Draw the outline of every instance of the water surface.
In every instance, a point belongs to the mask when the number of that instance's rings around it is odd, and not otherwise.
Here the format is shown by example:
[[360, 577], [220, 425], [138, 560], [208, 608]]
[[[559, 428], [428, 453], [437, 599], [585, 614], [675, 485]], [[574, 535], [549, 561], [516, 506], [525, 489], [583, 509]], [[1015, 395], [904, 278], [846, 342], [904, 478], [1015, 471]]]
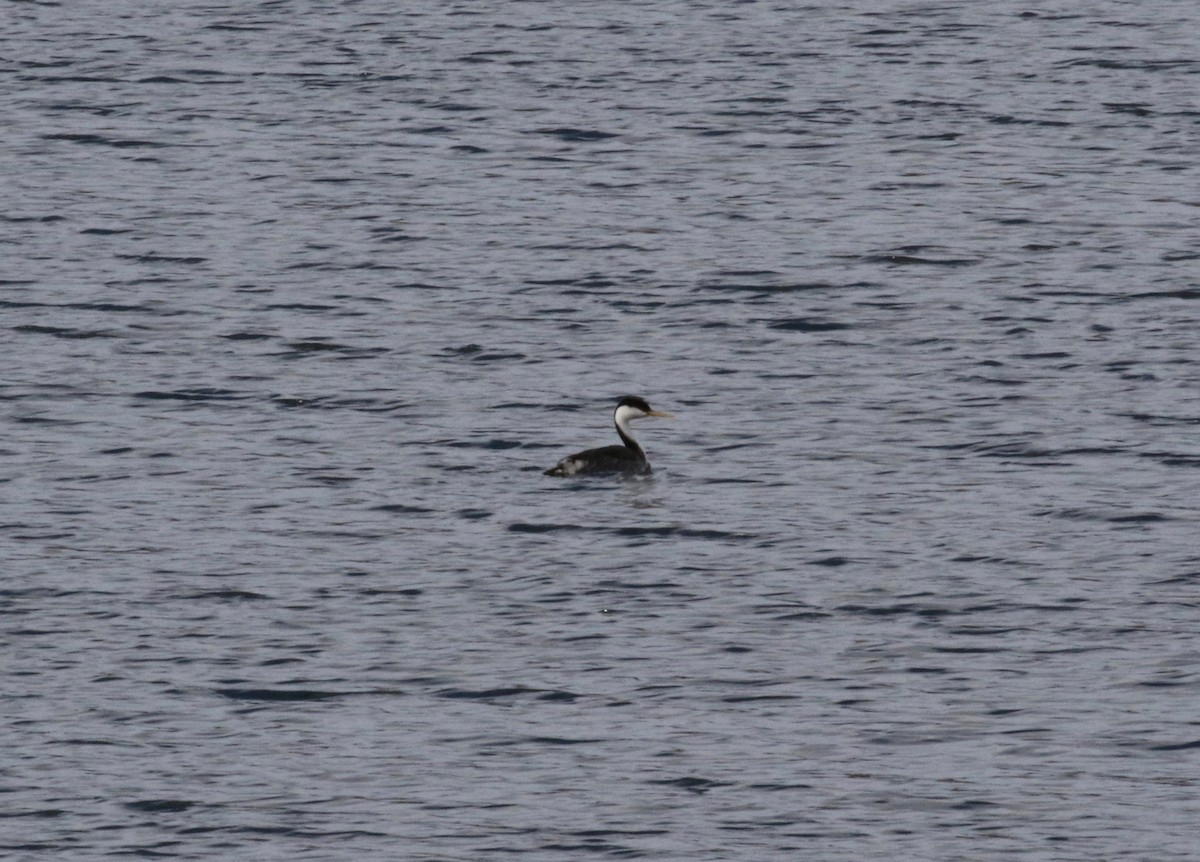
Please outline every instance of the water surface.
[[[61, 7], [11, 3], [0, 43], [4, 113], [0, 525], [5, 754], [0, 846], [8, 858], [491, 859], [1191, 859], [1194, 855], [1200, 468], [1196, 157], [1200, 118], [1193, 6], [1165, 0], [1067, 12], [1010, 4], [404, 3]], [[640, 394], [678, 419], [638, 426], [656, 473], [645, 481], [559, 481], [540, 474], [566, 453], [615, 441], [608, 414], [620, 395]]]

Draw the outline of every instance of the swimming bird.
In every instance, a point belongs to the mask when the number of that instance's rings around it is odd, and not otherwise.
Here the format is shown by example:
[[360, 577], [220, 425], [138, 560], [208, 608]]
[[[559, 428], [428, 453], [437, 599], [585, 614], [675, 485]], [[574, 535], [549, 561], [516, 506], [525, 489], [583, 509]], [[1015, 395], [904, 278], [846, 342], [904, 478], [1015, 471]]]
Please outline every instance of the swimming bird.
[[623, 444], [590, 449], [564, 458], [549, 470], [545, 471], [545, 476], [568, 477], [579, 475], [624, 474], [628, 475], [645, 474], [652, 472], [644, 451], [632, 435], [629, 426], [630, 422], [647, 417], [672, 418], [672, 414], [652, 409], [644, 398], [633, 396], [620, 398], [613, 415], [614, 424]]

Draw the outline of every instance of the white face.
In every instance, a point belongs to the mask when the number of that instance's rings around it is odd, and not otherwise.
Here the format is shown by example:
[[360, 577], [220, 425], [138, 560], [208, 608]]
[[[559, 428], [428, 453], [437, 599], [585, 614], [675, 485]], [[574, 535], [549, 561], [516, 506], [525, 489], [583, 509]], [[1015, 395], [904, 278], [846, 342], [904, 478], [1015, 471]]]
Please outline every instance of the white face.
[[642, 418], [646, 418], [649, 414], [636, 408], [626, 405], [620, 405], [615, 412], [615, 420], [618, 425], [624, 426], [630, 421]]

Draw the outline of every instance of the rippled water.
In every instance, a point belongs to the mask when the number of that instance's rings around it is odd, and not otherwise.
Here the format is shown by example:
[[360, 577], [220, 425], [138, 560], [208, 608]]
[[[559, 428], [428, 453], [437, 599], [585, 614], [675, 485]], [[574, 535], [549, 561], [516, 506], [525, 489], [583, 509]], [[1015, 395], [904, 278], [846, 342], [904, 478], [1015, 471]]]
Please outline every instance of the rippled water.
[[[7, 5], [0, 43], [6, 137], [2, 153], [0, 536], [4, 706], [0, 846], [6, 858], [505, 859], [1193, 859], [1197, 816], [1200, 389], [1197, 7], [1173, 0], [1042, 8], [1020, 4], [366, 3]], [[570, 451], [613, 442], [611, 405], [628, 392], [680, 417], [638, 427], [657, 472], [647, 481], [558, 481], [539, 472]]]

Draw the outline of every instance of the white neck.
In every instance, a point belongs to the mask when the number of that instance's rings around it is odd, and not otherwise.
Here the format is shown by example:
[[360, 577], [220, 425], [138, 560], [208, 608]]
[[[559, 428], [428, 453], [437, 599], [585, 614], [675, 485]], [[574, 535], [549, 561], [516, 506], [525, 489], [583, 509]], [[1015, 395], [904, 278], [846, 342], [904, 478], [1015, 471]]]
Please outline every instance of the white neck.
[[619, 405], [614, 412], [614, 421], [619, 433], [630, 441], [640, 450], [641, 448], [634, 437], [629, 426], [629, 422], [634, 419], [640, 418], [644, 418], [646, 414], [639, 410], [625, 405]]

